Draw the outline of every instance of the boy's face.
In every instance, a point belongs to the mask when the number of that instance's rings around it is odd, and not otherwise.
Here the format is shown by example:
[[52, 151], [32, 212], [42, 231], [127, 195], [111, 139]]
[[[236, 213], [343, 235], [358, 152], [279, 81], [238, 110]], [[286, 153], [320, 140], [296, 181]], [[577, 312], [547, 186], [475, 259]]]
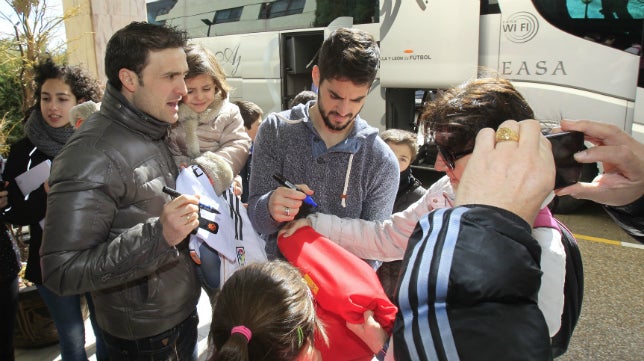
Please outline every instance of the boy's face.
[[247, 133], [253, 142], [256, 136], [260, 125], [262, 120], [262, 116], [258, 116], [258, 117], [252, 124], [250, 128], [250, 129], [245, 130], [247, 131]]
[[407, 145], [390, 143], [388, 142], [387, 144], [391, 149], [396, 156], [398, 161], [399, 167], [401, 173], [408, 169], [410, 165], [413, 156], [411, 150]]

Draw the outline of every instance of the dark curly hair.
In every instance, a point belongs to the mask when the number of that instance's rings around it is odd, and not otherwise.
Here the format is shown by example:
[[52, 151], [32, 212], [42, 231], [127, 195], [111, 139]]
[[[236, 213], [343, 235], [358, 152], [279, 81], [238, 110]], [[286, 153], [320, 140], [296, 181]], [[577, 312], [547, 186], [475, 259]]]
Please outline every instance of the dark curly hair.
[[91, 76], [87, 71], [80, 67], [66, 64], [60, 65], [56, 64], [51, 58], [46, 58], [37, 64], [34, 68], [35, 74], [34, 81], [35, 85], [34, 104], [30, 110], [36, 109], [40, 109], [40, 100], [42, 87], [46, 80], [51, 79], [60, 79], [69, 85], [73, 94], [79, 102], [88, 101], [100, 102], [102, 97], [102, 88], [98, 80]]

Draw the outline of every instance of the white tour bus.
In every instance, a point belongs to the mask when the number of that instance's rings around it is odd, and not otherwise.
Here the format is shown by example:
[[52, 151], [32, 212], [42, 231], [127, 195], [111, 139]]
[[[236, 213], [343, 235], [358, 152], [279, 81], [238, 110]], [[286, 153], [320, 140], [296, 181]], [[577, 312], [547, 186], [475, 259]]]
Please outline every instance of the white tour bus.
[[[481, 67], [491, 70], [512, 81], [533, 108], [537, 119], [556, 121], [563, 118], [578, 119], [594, 119], [617, 125], [644, 142], [644, 83], [638, 78], [641, 62], [637, 46], [642, 44], [644, 1], [630, 1], [627, 8], [604, 14], [586, 4], [580, 13], [579, 0], [491, 0], [485, 1], [463, 0], [381, 0], [379, 24], [351, 24], [351, 18], [339, 18], [327, 27], [227, 35], [192, 39], [213, 51], [229, 76], [228, 80], [235, 89], [230, 96], [234, 99], [243, 98], [255, 102], [267, 113], [286, 109], [288, 103], [299, 91], [311, 89], [310, 70], [320, 45], [331, 30], [340, 26], [354, 26], [370, 31], [381, 43], [381, 69], [360, 116], [381, 129], [398, 128], [417, 130], [416, 117], [419, 107], [439, 89], [445, 89], [475, 76]], [[435, 153], [422, 153], [414, 167], [431, 169]], [[566, 211], [576, 206], [560, 200], [559, 211]], [[583, 176], [587, 179], [597, 171], [590, 166]]]

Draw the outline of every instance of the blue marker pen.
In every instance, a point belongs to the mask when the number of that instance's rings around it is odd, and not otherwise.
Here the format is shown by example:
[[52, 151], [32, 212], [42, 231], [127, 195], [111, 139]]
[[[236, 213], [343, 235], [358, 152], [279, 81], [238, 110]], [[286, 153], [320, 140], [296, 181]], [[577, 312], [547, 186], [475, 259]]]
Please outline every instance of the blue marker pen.
[[[299, 188], [289, 181], [282, 175], [278, 173], [277, 173], [273, 175], [274, 179], [278, 181], [281, 185], [286, 187], [300, 192], [305, 193], [302, 189]], [[308, 195], [307, 194], [303, 201], [307, 204], [313, 207], [318, 207], [317, 203]]]

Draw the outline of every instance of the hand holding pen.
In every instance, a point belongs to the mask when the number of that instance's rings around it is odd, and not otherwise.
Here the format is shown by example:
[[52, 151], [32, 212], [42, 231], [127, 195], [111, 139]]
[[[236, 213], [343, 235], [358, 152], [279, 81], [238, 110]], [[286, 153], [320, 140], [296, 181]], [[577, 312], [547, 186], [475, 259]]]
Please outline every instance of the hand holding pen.
[[[175, 246], [180, 243], [199, 226], [199, 213], [198, 198], [194, 196], [177, 194], [176, 198], [173, 194], [173, 200], [164, 204], [159, 220], [162, 226], [163, 236], [169, 246]], [[164, 192], [169, 193], [165, 189]]]
[[[278, 187], [271, 195], [269, 202], [269, 211], [273, 219], [278, 222], [287, 222], [299, 217], [305, 216], [313, 208], [318, 206], [309, 193], [313, 193], [305, 186], [303, 187], [307, 189], [300, 188], [280, 174], [274, 174], [273, 177], [282, 187]], [[301, 193], [297, 196], [293, 191]]]
[[[176, 198], [182, 195], [182, 194], [175, 190], [169, 187], [165, 186], [164, 186], [162, 190], [164, 193], [168, 194], [174, 198]], [[220, 214], [220, 212], [214, 208], [208, 205], [202, 203], [198, 203], [198, 207], [201, 209], [211, 212], [211, 213]]]
[[[272, 176], [281, 184], [281, 185], [286, 187], [306, 194], [306, 192], [292, 183], [288, 180], [282, 175], [278, 173], [277, 173]], [[313, 207], [317, 207], [318, 206], [314, 200], [312, 199], [310, 195], [306, 195], [305, 199], [304, 197], [304, 202], [309, 205]]]

